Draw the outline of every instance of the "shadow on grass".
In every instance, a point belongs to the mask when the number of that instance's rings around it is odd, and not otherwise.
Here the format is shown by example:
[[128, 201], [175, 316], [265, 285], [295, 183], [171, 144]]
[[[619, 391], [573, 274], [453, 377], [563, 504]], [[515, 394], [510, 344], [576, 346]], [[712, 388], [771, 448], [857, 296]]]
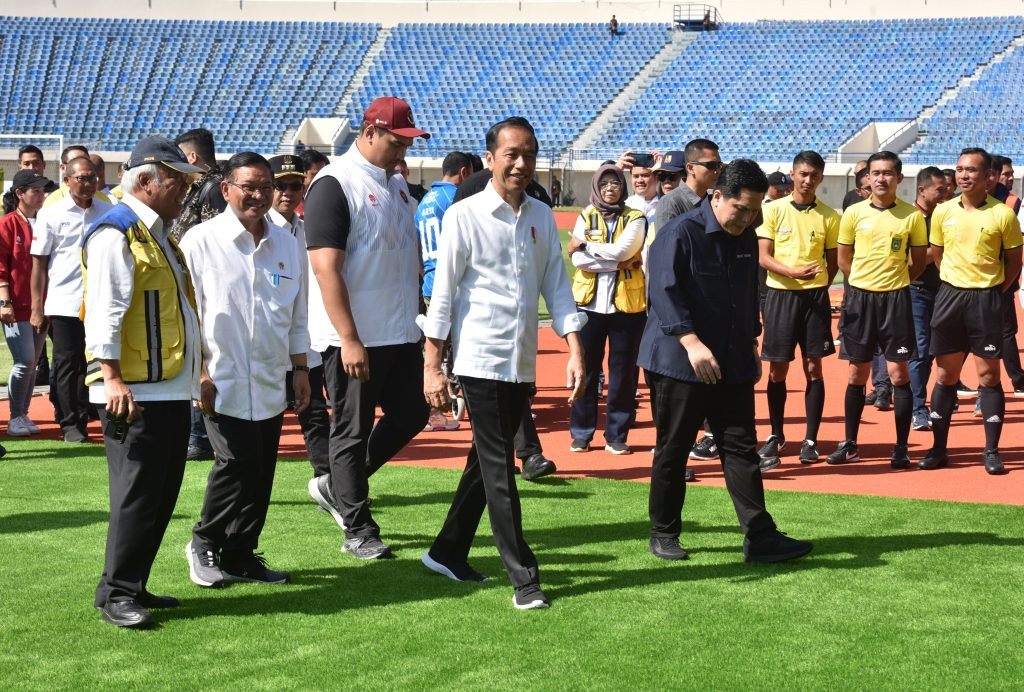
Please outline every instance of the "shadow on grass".
[[32, 532], [71, 529], [107, 522], [109, 518], [109, 513], [102, 511], [87, 511], [37, 512], [30, 512], [5, 516], [0, 521], [0, 534], [28, 533]]

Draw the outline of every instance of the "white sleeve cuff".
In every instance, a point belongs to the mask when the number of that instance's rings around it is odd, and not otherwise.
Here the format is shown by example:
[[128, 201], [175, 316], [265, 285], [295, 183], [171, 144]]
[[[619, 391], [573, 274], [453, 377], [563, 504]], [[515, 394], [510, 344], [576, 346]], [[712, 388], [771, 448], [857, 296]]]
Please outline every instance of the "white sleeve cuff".
[[109, 344], [87, 345], [87, 349], [93, 358], [107, 360], [120, 360], [121, 348], [121, 343], [107, 343]]
[[558, 336], [564, 338], [566, 334], [580, 331], [587, 322], [588, 318], [587, 314], [581, 310], [568, 315], [560, 319], [553, 319], [552, 323], [552, 327]]
[[430, 318], [425, 315], [418, 315], [416, 318], [416, 323], [426, 337], [441, 340], [447, 339], [451, 329], [451, 321], [435, 318]]

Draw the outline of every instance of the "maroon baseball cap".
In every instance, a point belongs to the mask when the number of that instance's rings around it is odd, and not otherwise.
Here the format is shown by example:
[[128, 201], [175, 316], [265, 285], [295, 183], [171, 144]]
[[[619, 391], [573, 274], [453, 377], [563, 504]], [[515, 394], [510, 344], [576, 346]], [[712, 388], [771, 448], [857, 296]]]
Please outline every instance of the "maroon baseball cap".
[[412, 111], [410, 106], [403, 100], [393, 96], [376, 98], [364, 113], [364, 122], [383, 128], [396, 135], [406, 137], [421, 137], [428, 139], [432, 135], [415, 127]]

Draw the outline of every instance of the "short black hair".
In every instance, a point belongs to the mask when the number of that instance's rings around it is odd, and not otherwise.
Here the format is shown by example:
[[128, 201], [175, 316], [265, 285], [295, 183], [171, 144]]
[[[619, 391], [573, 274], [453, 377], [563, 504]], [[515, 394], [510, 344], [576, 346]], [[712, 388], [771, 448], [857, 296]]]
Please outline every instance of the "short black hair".
[[888, 150], [884, 150], [872, 154], [868, 159], [868, 171], [871, 167], [871, 164], [876, 161], [887, 161], [893, 163], [897, 174], [902, 174], [902, 162], [898, 155]]
[[[69, 145], [62, 150], [60, 157], [61, 163], [66, 165], [69, 161], [68, 154], [73, 151], [82, 151], [84, 157], [89, 157], [89, 150], [83, 145]], [[73, 157], [77, 159], [81, 157]]]
[[18, 154], [19, 163], [24, 154], [34, 154], [38, 156], [41, 160], [44, 159], [43, 153], [37, 146], [30, 144], [19, 147]]
[[855, 177], [855, 181], [856, 187], [860, 188], [869, 174], [869, 168], [863, 168], [857, 173]]
[[1005, 165], [1006, 157], [997, 154], [993, 154], [991, 158], [991, 168], [996, 170], [1000, 172]]
[[944, 176], [951, 177], [955, 178], [955, 170], [951, 168], [945, 168], [947, 169], [942, 169], [941, 171]]
[[226, 162], [221, 170], [225, 180], [233, 180], [234, 173], [237, 169], [256, 166], [261, 166], [265, 167], [272, 180], [273, 178], [273, 171], [267, 159], [258, 153], [252, 152], [241, 152], [234, 155]]
[[183, 144], [187, 144], [195, 150], [200, 159], [209, 166], [216, 166], [216, 156], [215, 141], [213, 133], [209, 130], [205, 128], [195, 128], [178, 135], [175, 139], [175, 143], [179, 146]]
[[934, 178], [940, 177], [944, 179], [943, 171], [934, 166], [928, 166], [922, 169], [917, 173], [916, 183], [918, 187], [930, 184]]
[[463, 152], [457, 151], [451, 151], [444, 159], [442, 163], [442, 175], [447, 176], [456, 175], [462, 169], [468, 166], [472, 167], [472, 162], [468, 155]]
[[306, 170], [316, 166], [325, 166], [329, 164], [329, 160], [327, 156], [320, 152], [314, 149], [306, 148], [299, 155], [299, 157], [304, 163]]
[[485, 138], [486, 149], [493, 154], [496, 153], [497, 142], [500, 132], [507, 128], [513, 127], [527, 130], [530, 134], [533, 141], [536, 153], [539, 153], [539, 143], [536, 136], [535, 130], [526, 118], [518, 116], [511, 116], [491, 126], [487, 132]]
[[691, 162], [696, 161], [704, 150], [719, 151], [719, 146], [714, 142], [710, 140], [701, 138], [697, 138], [688, 142], [684, 149], [684, 162]]
[[467, 152], [467, 156], [471, 159], [472, 169], [474, 173], [481, 171], [484, 167], [483, 162], [480, 156], [474, 153]]
[[1001, 156], [1003, 165], [1004, 168], [1007, 165], [1013, 166], [1013, 161], [1010, 157], [1006, 156]]
[[767, 177], [760, 167], [758, 163], [750, 159], [739, 158], [732, 161], [723, 168], [714, 189], [718, 191], [726, 198], [737, 198], [745, 190], [763, 194], [767, 192], [769, 186]]
[[794, 170], [799, 164], [808, 165], [823, 173], [825, 166], [825, 162], [821, 155], [815, 151], [811, 150], [805, 150], [797, 153], [793, 160], [793, 166]]
[[981, 157], [984, 163], [985, 167], [991, 169], [993, 165], [993, 156], [983, 148], [977, 147], [968, 147], [962, 149], [960, 153], [960, 157], [967, 155], [977, 155]]

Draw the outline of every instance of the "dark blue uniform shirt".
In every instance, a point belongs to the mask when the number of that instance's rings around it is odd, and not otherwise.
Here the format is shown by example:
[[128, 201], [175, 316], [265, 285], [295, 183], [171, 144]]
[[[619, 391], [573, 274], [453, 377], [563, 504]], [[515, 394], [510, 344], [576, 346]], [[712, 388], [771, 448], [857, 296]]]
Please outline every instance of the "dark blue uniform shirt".
[[663, 228], [659, 228], [649, 251], [647, 283], [649, 315], [641, 344], [638, 364], [649, 371], [687, 382], [700, 383], [679, 340], [681, 334], [694, 333], [711, 350], [721, 369], [724, 382], [734, 384], [753, 382], [758, 378], [758, 361], [754, 351], [755, 341], [761, 330], [758, 308], [758, 241], [752, 226], [736, 237], [728, 234], [716, 220], [710, 203], [702, 205], [672, 220]]

